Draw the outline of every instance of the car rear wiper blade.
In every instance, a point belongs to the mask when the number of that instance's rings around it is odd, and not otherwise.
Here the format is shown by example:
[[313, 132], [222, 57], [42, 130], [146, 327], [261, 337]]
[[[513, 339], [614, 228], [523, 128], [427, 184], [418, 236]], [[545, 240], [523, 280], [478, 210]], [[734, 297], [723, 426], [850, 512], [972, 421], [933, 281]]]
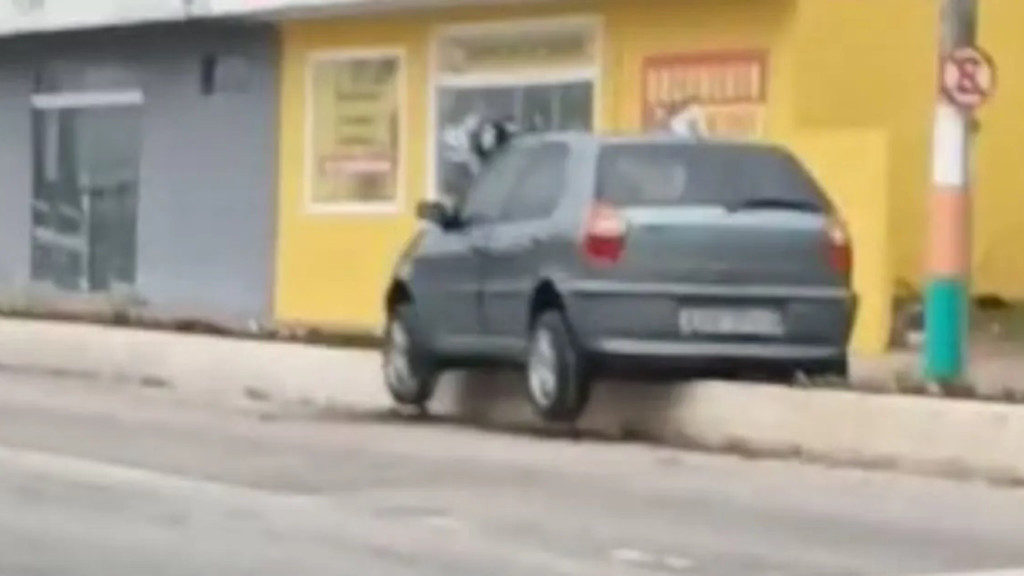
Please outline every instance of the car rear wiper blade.
[[740, 200], [734, 203], [728, 207], [730, 211], [738, 211], [756, 209], [786, 209], [804, 212], [819, 213], [825, 212], [823, 208], [817, 204], [813, 202], [796, 199], [792, 199], [772, 197], [757, 197]]

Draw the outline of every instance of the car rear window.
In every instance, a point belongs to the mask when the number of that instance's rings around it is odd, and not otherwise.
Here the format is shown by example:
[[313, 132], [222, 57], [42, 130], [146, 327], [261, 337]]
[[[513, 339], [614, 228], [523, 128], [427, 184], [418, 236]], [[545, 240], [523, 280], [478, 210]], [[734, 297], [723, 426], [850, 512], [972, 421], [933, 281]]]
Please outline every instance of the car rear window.
[[669, 143], [644, 143], [640, 144], [610, 144], [603, 147], [598, 160], [598, 195], [604, 201], [623, 206], [689, 205], [694, 206], [737, 206], [749, 201], [763, 200], [795, 202], [815, 207], [824, 212], [831, 208], [819, 185], [794, 156], [782, 149], [749, 145]]

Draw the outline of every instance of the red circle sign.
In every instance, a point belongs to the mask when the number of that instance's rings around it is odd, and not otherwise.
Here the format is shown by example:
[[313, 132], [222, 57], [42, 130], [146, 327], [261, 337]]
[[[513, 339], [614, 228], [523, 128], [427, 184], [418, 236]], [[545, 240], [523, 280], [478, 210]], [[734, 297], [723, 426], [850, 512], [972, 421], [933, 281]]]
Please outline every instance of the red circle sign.
[[974, 109], [986, 102], [995, 89], [996, 71], [993, 59], [981, 49], [976, 47], [964, 47], [953, 50], [943, 60], [941, 68], [941, 77], [942, 93], [949, 102], [964, 109]]

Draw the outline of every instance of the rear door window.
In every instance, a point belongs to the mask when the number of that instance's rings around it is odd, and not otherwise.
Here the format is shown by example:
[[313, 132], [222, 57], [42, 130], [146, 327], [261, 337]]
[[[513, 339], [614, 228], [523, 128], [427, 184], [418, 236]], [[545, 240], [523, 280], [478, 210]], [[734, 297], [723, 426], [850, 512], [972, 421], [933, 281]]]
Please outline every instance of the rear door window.
[[822, 211], [829, 210], [828, 201], [814, 180], [793, 156], [780, 149], [756, 146], [703, 145], [684, 143], [607, 144], [601, 151], [598, 163], [598, 195], [604, 201], [621, 206], [718, 206], [730, 208], [752, 201], [779, 201], [803, 204]]

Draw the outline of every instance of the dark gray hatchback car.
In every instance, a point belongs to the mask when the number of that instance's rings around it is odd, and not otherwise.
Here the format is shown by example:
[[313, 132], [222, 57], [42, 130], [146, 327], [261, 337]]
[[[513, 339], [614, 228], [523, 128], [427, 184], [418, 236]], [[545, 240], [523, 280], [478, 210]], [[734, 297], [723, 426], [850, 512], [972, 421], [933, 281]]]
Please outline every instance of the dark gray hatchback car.
[[387, 319], [384, 365], [387, 387], [399, 404], [424, 405], [431, 397], [438, 375], [445, 369], [505, 365], [525, 367], [530, 398], [540, 415], [552, 421], [573, 421], [586, 406], [591, 380], [608, 375], [670, 379], [702, 377], [784, 380], [800, 375], [846, 377], [847, 347], [856, 303], [850, 288], [851, 250], [844, 225], [813, 178], [788, 151], [770, 145], [690, 140], [669, 136], [606, 137], [587, 134], [548, 134], [513, 138], [491, 156], [460, 207], [424, 202], [418, 210], [425, 223], [399, 259], [386, 299]]

